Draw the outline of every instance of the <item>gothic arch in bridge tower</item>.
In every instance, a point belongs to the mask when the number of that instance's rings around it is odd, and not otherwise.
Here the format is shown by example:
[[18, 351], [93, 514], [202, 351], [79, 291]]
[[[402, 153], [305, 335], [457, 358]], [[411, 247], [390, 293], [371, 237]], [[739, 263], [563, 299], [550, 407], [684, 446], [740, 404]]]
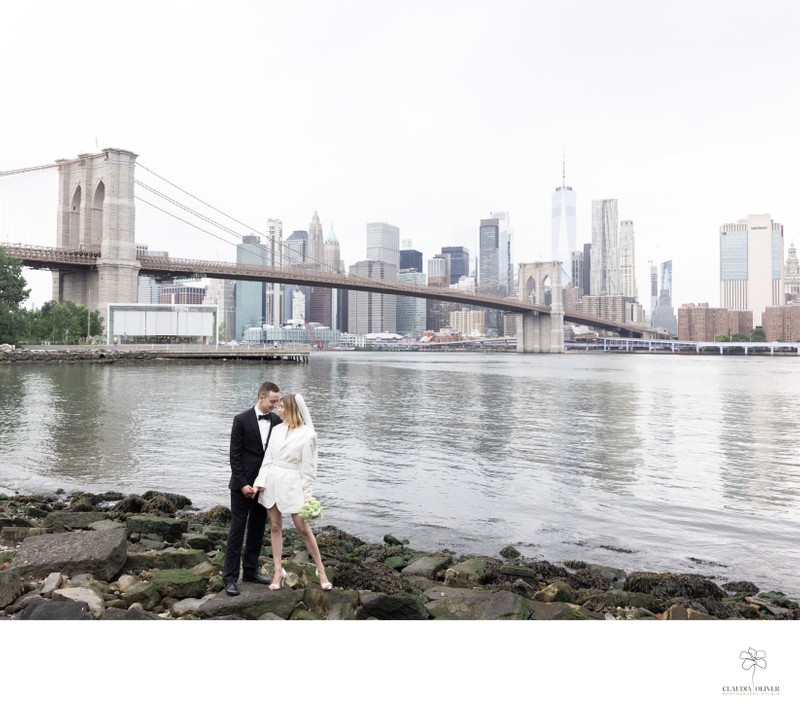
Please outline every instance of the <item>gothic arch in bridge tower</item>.
[[132, 303], [136, 302], [139, 265], [136, 259], [135, 237], [134, 176], [136, 154], [125, 150], [108, 148], [97, 154], [83, 154], [72, 160], [57, 160], [59, 171], [59, 199], [56, 244], [58, 248], [99, 254], [95, 270], [53, 271], [53, 298], [59, 301], [70, 301], [86, 306], [91, 310], [100, 310], [105, 320], [109, 303]]
[[534, 304], [548, 305], [552, 308], [549, 314], [538, 314], [528, 313], [521, 315], [517, 333], [517, 351], [524, 353], [564, 353], [564, 334], [563, 325], [564, 317], [561, 281], [561, 262], [553, 262], [520, 263], [518, 277], [519, 299]]

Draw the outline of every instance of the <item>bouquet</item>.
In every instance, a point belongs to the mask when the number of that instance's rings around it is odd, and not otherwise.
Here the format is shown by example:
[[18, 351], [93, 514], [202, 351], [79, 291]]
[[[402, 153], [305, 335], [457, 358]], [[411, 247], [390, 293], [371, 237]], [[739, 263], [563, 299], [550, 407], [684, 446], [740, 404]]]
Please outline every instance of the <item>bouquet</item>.
[[300, 512], [300, 515], [307, 523], [315, 520], [321, 518], [323, 512], [321, 504], [315, 499], [311, 498], [304, 503]]

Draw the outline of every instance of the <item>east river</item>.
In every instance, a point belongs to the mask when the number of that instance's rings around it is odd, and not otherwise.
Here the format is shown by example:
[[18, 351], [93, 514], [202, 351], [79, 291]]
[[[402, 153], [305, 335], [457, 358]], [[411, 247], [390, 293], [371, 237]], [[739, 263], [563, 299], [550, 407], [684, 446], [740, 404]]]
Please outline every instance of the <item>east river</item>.
[[512, 543], [527, 557], [550, 560], [579, 559], [632, 570], [691, 571], [727, 580], [752, 580], [763, 590], [779, 590], [800, 598], [800, 532], [797, 521], [800, 492], [800, 360], [796, 358], [637, 355], [573, 353], [563, 355], [319, 352], [307, 364], [267, 363], [0, 366], [0, 491], [27, 493], [59, 489], [140, 493], [153, 489], [185, 494], [201, 509], [228, 502], [228, 444], [232, 415], [254, 404], [257, 385], [266, 378], [275, 381], [283, 392], [302, 392], [307, 399], [319, 436], [319, 474], [315, 493], [325, 507], [324, 521], [371, 541], [391, 533], [415, 547], [492, 555]]

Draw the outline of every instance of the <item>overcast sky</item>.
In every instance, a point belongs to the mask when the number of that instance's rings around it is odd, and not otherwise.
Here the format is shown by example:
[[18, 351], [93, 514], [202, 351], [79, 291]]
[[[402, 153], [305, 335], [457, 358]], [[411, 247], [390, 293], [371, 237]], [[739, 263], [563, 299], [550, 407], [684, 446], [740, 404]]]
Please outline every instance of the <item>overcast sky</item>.
[[[798, 112], [799, 12], [794, 2], [576, 0], [572, 2], [355, 0], [106, 3], [92, 0], [80, 4], [16, 3], [4, 6], [0, 40], [3, 74], [0, 170], [44, 164], [111, 146], [137, 152], [140, 163], [258, 230], [272, 217], [283, 219], [284, 235], [307, 226], [316, 210], [327, 233], [332, 222], [347, 265], [366, 257], [366, 223], [387, 220], [429, 258], [445, 244], [466, 244], [474, 257], [478, 223], [492, 211], [509, 212], [515, 262], [549, 259], [551, 193], [561, 183], [562, 153], [566, 155], [567, 182], [577, 193], [578, 243], [589, 242], [592, 199], [618, 198], [620, 218], [635, 222], [639, 299], [647, 305], [647, 261], [674, 260], [674, 304], [692, 301], [719, 305], [718, 226], [753, 213], [768, 213], [785, 227], [785, 250], [800, 232]], [[176, 256], [194, 256], [194, 251], [166, 233], [147, 242]], [[37, 303], [50, 299], [50, 286], [43, 273], [27, 272]], [[233, 260], [233, 247], [219, 245], [213, 258]], [[55, 218], [56, 200], [48, 197], [41, 212]], [[35, 243], [54, 244], [54, 235]]]

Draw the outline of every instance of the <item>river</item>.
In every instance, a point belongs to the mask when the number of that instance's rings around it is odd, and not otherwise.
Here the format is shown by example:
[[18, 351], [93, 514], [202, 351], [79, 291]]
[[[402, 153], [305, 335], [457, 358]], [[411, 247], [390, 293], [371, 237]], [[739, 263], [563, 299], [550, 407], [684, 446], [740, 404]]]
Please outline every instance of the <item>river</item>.
[[579, 559], [631, 570], [692, 571], [727, 580], [753, 580], [760, 588], [800, 596], [800, 533], [796, 519], [800, 492], [800, 362], [796, 358], [693, 356], [574, 353], [565, 354], [317, 352], [308, 364], [212, 363], [201, 365], [165, 362], [142, 365], [20, 365], [0, 367], [0, 491], [28, 493], [55, 489], [141, 493], [151, 488], [188, 495], [199, 509], [228, 503], [228, 443], [232, 415], [254, 403], [257, 385], [266, 378], [306, 396], [319, 436], [319, 474], [315, 493], [325, 507], [324, 521], [372, 541], [389, 532], [419, 548], [492, 555], [512, 543], [527, 557], [550, 560]]

